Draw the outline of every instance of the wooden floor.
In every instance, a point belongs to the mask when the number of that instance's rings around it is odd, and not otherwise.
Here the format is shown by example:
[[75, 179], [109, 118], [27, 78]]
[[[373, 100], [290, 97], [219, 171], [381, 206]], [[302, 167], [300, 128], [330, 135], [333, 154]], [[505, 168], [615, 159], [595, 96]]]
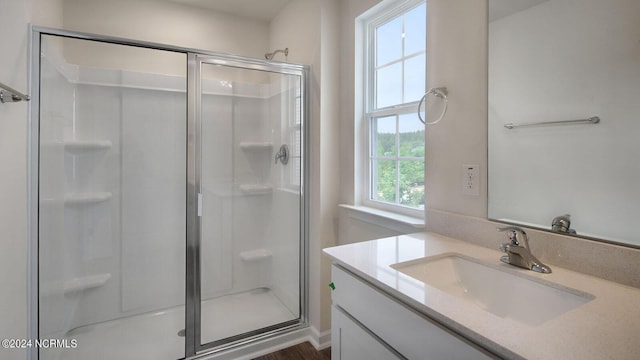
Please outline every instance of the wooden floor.
[[331, 352], [330, 348], [324, 349], [318, 352], [309, 342], [305, 342], [267, 355], [256, 358], [253, 360], [331, 360]]

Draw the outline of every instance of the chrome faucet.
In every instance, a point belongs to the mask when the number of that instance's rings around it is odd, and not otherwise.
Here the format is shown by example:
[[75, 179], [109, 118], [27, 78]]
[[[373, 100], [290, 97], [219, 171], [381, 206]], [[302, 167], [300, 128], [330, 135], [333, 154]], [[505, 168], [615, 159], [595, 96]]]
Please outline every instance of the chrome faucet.
[[527, 236], [524, 230], [515, 226], [507, 226], [505, 227], [498, 228], [498, 231], [507, 231], [509, 242], [501, 245], [499, 249], [507, 254], [499, 259], [505, 263], [542, 273], [552, 273], [551, 268], [545, 265], [534, 256], [531, 254]]
[[571, 223], [570, 218], [570, 214], [566, 214], [555, 217], [552, 221], [552, 225], [551, 230], [555, 232], [557, 232], [571, 234], [575, 235], [576, 231], [575, 230], [570, 228]]

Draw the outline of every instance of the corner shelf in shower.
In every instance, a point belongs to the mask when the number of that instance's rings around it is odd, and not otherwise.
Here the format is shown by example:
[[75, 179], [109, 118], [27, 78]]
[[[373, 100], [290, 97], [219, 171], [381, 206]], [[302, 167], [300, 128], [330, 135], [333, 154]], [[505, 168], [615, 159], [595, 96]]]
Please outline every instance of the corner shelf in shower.
[[112, 142], [108, 140], [68, 140], [64, 141], [64, 145], [65, 151], [76, 154], [93, 151], [104, 150], [108, 149], [112, 147]]
[[80, 277], [65, 281], [63, 287], [64, 294], [67, 295], [80, 292], [81, 291], [99, 287], [104, 286], [111, 277], [111, 273], [101, 274], [91, 275]]
[[268, 142], [241, 142], [240, 144], [240, 148], [244, 150], [253, 151], [269, 151], [273, 148], [273, 144]]
[[73, 206], [76, 205], [94, 204], [102, 202], [108, 200], [112, 197], [112, 193], [108, 192], [93, 192], [89, 193], [73, 193], [65, 195], [65, 205]]
[[273, 186], [269, 184], [240, 184], [239, 189], [242, 194], [251, 195], [256, 195], [269, 194], [273, 192]]
[[264, 249], [258, 249], [254, 250], [251, 250], [238, 253], [240, 257], [243, 261], [248, 262], [253, 262], [268, 259], [272, 257], [272, 253], [268, 250]]

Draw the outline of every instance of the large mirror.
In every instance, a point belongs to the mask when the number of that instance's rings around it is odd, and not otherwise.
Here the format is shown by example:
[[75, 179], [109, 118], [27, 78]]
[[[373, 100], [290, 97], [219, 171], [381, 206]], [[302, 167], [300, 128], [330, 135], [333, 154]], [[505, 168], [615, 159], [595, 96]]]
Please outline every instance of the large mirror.
[[[490, 0], [489, 39], [489, 219], [524, 225], [640, 247], [640, 81], [640, 0]], [[570, 230], [566, 226], [565, 214], [570, 214]]]

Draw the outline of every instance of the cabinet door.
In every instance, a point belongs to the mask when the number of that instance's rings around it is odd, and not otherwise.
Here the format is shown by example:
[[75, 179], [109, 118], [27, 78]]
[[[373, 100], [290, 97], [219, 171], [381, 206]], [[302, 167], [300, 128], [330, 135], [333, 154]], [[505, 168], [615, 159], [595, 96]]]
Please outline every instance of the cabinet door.
[[380, 342], [365, 329], [351, 319], [339, 308], [334, 305], [332, 308], [332, 349], [331, 356], [332, 360], [391, 360], [404, 359], [404, 357], [398, 356], [389, 348]]
[[468, 360], [491, 359], [495, 357], [409, 308], [395, 298], [381, 292], [365, 281], [356, 277], [344, 269], [334, 265], [332, 269], [332, 280], [335, 284], [335, 289], [332, 293], [333, 304], [346, 313], [379, 339], [386, 345], [410, 359], [427, 359], [431, 360], [450, 359], [463, 359]]

